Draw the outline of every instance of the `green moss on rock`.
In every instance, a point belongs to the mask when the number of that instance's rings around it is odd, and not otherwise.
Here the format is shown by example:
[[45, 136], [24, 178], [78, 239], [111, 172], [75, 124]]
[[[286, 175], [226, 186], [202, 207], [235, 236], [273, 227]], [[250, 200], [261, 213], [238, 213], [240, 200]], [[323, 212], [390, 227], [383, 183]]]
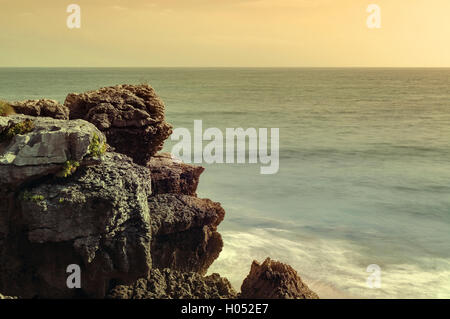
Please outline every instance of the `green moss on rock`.
[[33, 195], [29, 192], [28, 191], [24, 191], [22, 197], [23, 200], [27, 201], [40, 202], [45, 200], [45, 197], [42, 195], [37, 195], [39, 194]]
[[72, 175], [80, 165], [81, 164], [77, 161], [70, 160], [65, 162], [62, 169], [57, 175], [59, 177], [67, 178], [67, 177]]
[[28, 133], [32, 131], [35, 127], [34, 121], [29, 119], [27, 119], [19, 123], [13, 125], [6, 129], [2, 132], [0, 134], [0, 142], [8, 141], [12, 139], [15, 136], [19, 134], [23, 135]]
[[88, 150], [91, 156], [95, 158], [100, 158], [106, 151], [107, 145], [106, 143], [102, 143], [98, 135], [94, 133], [93, 137], [89, 146]]

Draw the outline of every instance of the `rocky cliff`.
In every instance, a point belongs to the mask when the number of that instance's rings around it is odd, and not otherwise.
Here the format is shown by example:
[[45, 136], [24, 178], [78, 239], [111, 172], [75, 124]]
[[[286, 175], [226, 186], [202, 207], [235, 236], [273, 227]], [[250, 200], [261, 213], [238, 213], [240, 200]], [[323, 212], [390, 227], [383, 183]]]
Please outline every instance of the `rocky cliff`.
[[256, 261], [252, 263], [251, 269], [249, 274], [242, 284], [240, 298], [245, 299], [319, 299], [318, 295], [309, 289], [309, 288], [301, 279], [295, 270], [290, 266], [268, 258], [261, 264]]
[[[216, 274], [205, 277], [208, 268], [221, 252], [223, 243], [217, 228], [226, 214], [219, 203], [197, 197], [196, 191], [203, 168], [186, 164], [166, 153], [157, 154], [166, 138], [171, 134], [171, 126], [165, 120], [163, 103], [149, 85], [120, 85], [81, 94], [69, 94], [64, 105], [48, 99], [9, 103], [14, 110], [0, 117], [0, 261], [0, 291], [4, 294], [29, 298], [232, 298], [238, 296], [227, 280]], [[283, 294], [268, 293], [267, 297], [315, 297], [310, 293], [297, 294], [305, 289], [302, 285], [295, 286], [278, 272], [273, 278], [282, 278]], [[68, 276], [67, 267], [74, 264], [81, 268], [81, 289], [68, 289], [66, 282]], [[243, 286], [243, 296], [249, 296], [248, 290], [262, 288], [268, 290], [270, 278], [259, 284], [254, 282], [263, 278], [252, 274], [253, 279]]]

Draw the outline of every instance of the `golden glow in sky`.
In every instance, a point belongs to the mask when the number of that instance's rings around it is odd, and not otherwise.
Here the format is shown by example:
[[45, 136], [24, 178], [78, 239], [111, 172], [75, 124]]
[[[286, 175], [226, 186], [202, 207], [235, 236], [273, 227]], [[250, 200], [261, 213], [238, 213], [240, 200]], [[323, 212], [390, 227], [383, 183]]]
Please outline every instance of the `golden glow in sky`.
[[[363, 66], [376, 67], [450, 67], [450, 0], [127, 0], [39, 0], [0, 0], [0, 66], [191, 66], [296, 66], [329, 67]], [[81, 7], [81, 29], [69, 29], [65, 23], [70, 14], [65, 10], [73, 2]], [[370, 14], [366, 10], [370, 4], [377, 4], [381, 10], [381, 28], [369, 29], [366, 22]]]

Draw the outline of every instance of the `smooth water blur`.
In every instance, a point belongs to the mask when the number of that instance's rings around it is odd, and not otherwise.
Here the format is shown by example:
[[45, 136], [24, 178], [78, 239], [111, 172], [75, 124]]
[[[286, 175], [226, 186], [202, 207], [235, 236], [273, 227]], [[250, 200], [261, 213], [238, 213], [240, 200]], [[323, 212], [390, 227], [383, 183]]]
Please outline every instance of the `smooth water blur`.
[[[0, 99], [10, 100], [52, 98], [63, 102], [67, 93], [91, 90], [104, 86], [125, 83], [150, 83], [165, 101], [168, 121], [176, 127], [193, 128], [193, 120], [203, 120], [203, 128], [217, 127], [223, 130], [227, 127], [280, 127], [280, 172], [275, 175], [259, 175], [259, 165], [207, 165], [199, 187], [199, 195], [221, 202], [228, 213], [220, 228], [225, 244], [224, 251], [210, 269], [230, 278], [237, 289], [248, 272], [251, 261], [269, 256], [289, 263], [323, 296], [402, 297], [450, 297], [450, 69], [206, 69], [157, 68], [153, 69], [0, 69]], [[376, 263], [381, 267], [382, 289], [368, 289], [366, 267]], [[170, 151], [173, 141], [167, 141], [165, 149]]]

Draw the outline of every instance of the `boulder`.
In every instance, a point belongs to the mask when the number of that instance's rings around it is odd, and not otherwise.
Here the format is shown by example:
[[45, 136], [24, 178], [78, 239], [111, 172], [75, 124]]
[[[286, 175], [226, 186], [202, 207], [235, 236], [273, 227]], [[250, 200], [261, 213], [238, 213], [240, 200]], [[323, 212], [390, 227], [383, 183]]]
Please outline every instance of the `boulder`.
[[[134, 164], [130, 158], [120, 154], [106, 153], [102, 161], [95, 165], [79, 167], [77, 171], [67, 178], [42, 180], [24, 188], [15, 197], [14, 211], [6, 216], [0, 216], [0, 220], [8, 216], [9, 233], [3, 241], [2, 256], [0, 263], [0, 291], [26, 298], [34, 297], [51, 298], [94, 297], [103, 298], [107, 290], [118, 283], [129, 283], [146, 276], [151, 266], [150, 242], [151, 244], [150, 219], [147, 197], [151, 194], [151, 179], [150, 172], [147, 168]], [[67, 274], [65, 269], [72, 264], [79, 265], [81, 269], [82, 289], [69, 289], [66, 285]]]
[[183, 272], [171, 270], [172, 269], [151, 269], [149, 276], [145, 279], [140, 279], [134, 284], [127, 286], [121, 285], [117, 286], [110, 291], [107, 298], [116, 299], [232, 299], [236, 298], [236, 293], [227, 279], [221, 277], [217, 274], [213, 274], [207, 277], [203, 277], [197, 273], [193, 272]]
[[253, 261], [250, 272], [242, 284], [240, 298], [243, 299], [317, 299], [319, 298], [317, 294], [308, 288], [294, 269], [290, 266], [267, 258], [261, 265], [257, 261]]
[[100, 144], [105, 144], [105, 137], [95, 126], [83, 120], [71, 121], [58, 120], [50, 118], [44, 118], [21, 115], [14, 115], [6, 117], [0, 117], [0, 187], [2, 191], [9, 190], [13, 191], [23, 184], [60, 171], [65, 163], [69, 161], [80, 162], [92, 152], [93, 141], [97, 138]]
[[197, 272], [204, 275], [208, 268], [219, 255], [223, 247], [223, 242], [221, 236], [217, 231], [217, 227], [224, 218], [225, 212], [220, 204], [207, 199], [202, 199], [190, 196], [177, 194], [163, 194], [150, 197], [148, 201], [151, 214], [152, 242], [151, 250], [154, 268], [169, 268], [186, 272]]
[[38, 117], [49, 117], [57, 119], [65, 120], [69, 120], [69, 111], [67, 107], [54, 100], [48, 99], [41, 99], [37, 100], [30, 100], [14, 102], [10, 103], [10, 104], [14, 109], [17, 114], [21, 114], [33, 116]]
[[67, 96], [64, 104], [70, 109], [70, 119], [83, 119], [92, 123], [106, 135], [108, 142], [117, 152], [128, 155], [138, 164], [145, 165], [156, 152], [162, 149], [164, 140], [172, 134], [172, 127], [165, 121], [164, 108], [163, 102], [149, 85], [121, 85], [102, 88], [98, 90], [80, 94], [72, 93]]
[[152, 189], [154, 195], [168, 193], [182, 194], [194, 196], [197, 196], [196, 191], [198, 186], [200, 175], [205, 171], [203, 167], [183, 163], [181, 160], [173, 156], [169, 153], [159, 153], [154, 156], [148, 161], [147, 166], [152, 171]]

